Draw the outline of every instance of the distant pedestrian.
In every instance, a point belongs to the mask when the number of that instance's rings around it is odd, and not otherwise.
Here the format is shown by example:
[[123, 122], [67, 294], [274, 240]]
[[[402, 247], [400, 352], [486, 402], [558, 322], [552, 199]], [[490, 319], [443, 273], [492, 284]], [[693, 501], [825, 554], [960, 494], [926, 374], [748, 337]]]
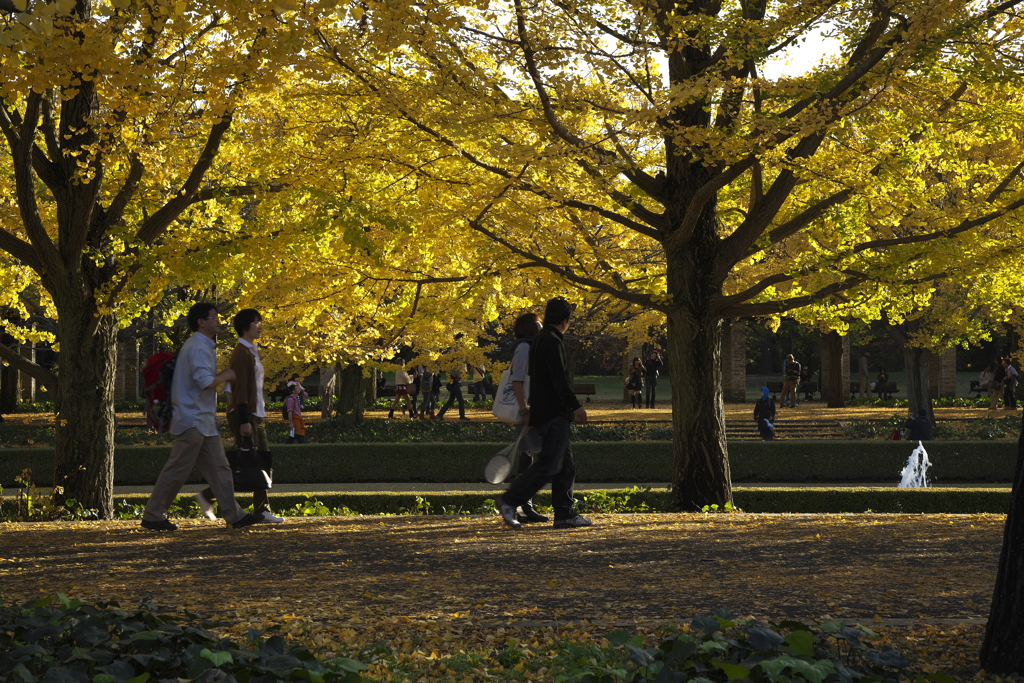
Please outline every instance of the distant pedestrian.
[[646, 370], [640, 357], [636, 356], [633, 360], [625, 378], [626, 389], [630, 396], [631, 402], [631, 407], [640, 409], [643, 399], [644, 379]]
[[302, 416], [302, 410], [301, 403], [299, 399], [300, 393], [300, 385], [292, 385], [291, 392], [285, 401], [285, 413], [287, 414], [290, 425], [289, 436], [285, 443], [294, 443], [305, 444], [306, 440], [304, 420]]
[[439, 420], [443, 420], [445, 414], [457, 400], [461, 421], [470, 421], [465, 412], [465, 402], [461, 387], [462, 376], [463, 378], [461, 367], [453, 370], [447, 385], [449, 393], [448, 399], [437, 414], [435, 419]]
[[661, 355], [656, 351], [652, 350], [647, 360], [644, 364], [645, 370], [646, 400], [646, 407], [652, 410], [655, 406], [656, 396], [656, 390], [660, 374], [660, 371], [664, 364]]
[[905, 438], [908, 440], [917, 440], [921, 441], [928, 440], [932, 440], [932, 426], [930, 421], [927, 416], [928, 412], [923, 408], [918, 410], [918, 416], [909, 418], [905, 424], [907, 431]]
[[566, 299], [556, 298], [549, 301], [546, 307], [543, 327], [532, 344], [530, 355], [530, 386], [529, 425], [539, 433], [542, 443], [540, 451], [530, 468], [515, 479], [505, 493], [497, 499], [496, 505], [505, 523], [513, 529], [521, 528], [521, 524], [516, 517], [516, 509], [531, 499], [544, 486], [550, 482], [552, 489], [551, 498], [554, 509], [554, 529], [590, 526], [593, 522], [577, 513], [573, 496], [576, 468], [571, 443], [571, 423], [586, 423], [587, 413], [579, 402], [568, 379], [563, 336], [570, 326], [572, 310]]
[[1019, 380], [1019, 375], [1016, 369], [1012, 366], [1010, 357], [1003, 358], [1003, 366], [1005, 369], [1005, 374], [1003, 382], [1003, 392], [1004, 408], [1011, 410], [1016, 410], [1016, 390]]
[[175, 437], [171, 453], [156, 482], [143, 514], [141, 526], [147, 530], [172, 531], [179, 527], [167, 519], [166, 512], [196, 465], [219, 499], [221, 512], [227, 522], [237, 529], [262, 521], [262, 517], [244, 512], [235, 500], [232, 473], [225, 454], [216, 420], [217, 386], [237, 378], [230, 368], [216, 373], [216, 336], [220, 329], [219, 314], [214, 304], [198, 303], [190, 308], [187, 315], [188, 326], [193, 333], [178, 352], [171, 387], [172, 417], [169, 431]]
[[425, 419], [435, 410], [436, 402], [436, 395], [433, 391], [434, 373], [428, 366], [419, 366], [422, 368], [419, 374], [420, 393], [422, 398], [421, 402], [421, 406], [418, 414], [421, 419]]
[[776, 438], [775, 426], [776, 416], [776, 407], [775, 402], [767, 387], [761, 387], [762, 397], [755, 403], [753, 415], [759, 434], [763, 440], [770, 441]]
[[870, 366], [870, 356], [869, 352], [865, 351], [860, 358], [858, 366], [859, 380], [859, 398], [870, 397], [870, 378], [869, 374]]
[[989, 386], [990, 405], [988, 410], [995, 410], [998, 408], [999, 398], [1003, 393], [1003, 386], [1006, 375], [1006, 368], [1004, 364], [1004, 359], [1000, 358], [996, 363], [992, 379]]
[[801, 387], [804, 392], [804, 400], [809, 401], [813, 400], [813, 396], [815, 389], [815, 387], [812, 381], [813, 377], [811, 369], [808, 364], [803, 364], [801, 374]]
[[395, 373], [395, 398], [388, 413], [388, 419], [394, 419], [394, 413], [395, 409], [400, 403], [404, 401], [406, 409], [410, 417], [413, 417], [413, 413], [409, 395], [412, 379], [405, 370], [405, 361], [401, 359], [398, 362], [399, 368]]
[[421, 365], [415, 366], [411, 375], [411, 383], [409, 386], [409, 395], [411, 406], [410, 417], [415, 418], [417, 415], [417, 404], [418, 398], [421, 392], [421, 374], [423, 369]]
[[978, 386], [979, 398], [981, 392], [988, 392], [993, 376], [991, 365], [986, 365], [984, 369], [979, 373], [978, 380]]
[[473, 402], [481, 402], [487, 400], [486, 382], [486, 368], [482, 365], [471, 365], [471, 371], [476, 379], [472, 382], [471, 386], [473, 393]]
[[875, 383], [875, 391], [880, 399], [888, 399], [892, 397], [888, 390], [889, 382], [889, 377], [885, 367], [881, 367]]
[[[264, 390], [265, 373], [256, 342], [262, 333], [262, 319], [258, 310], [249, 308], [240, 311], [233, 317], [233, 326], [238, 336], [238, 342], [229, 360], [229, 366], [236, 376], [230, 385], [230, 396], [227, 406], [227, 419], [234, 438], [234, 449], [253, 448], [263, 452], [270, 451], [265, 422], [266, 417]], [[253, 502], [254, 514], [262, 515], [264, 521], [276, 523], [284, 522], [283, 518], [272, 514], [268, 493], [266, 488], [253, 490]], [[216, 500], [216, 494], [210, 486], [197, 495], [197, 502], [207, 519], [215, 519], [213, 504]]]
[[[782, 395], [782, 407], [797, 407], [799, 403], [798, 386], [800, 381], [801, 365], [790, 353], [786, 358], [786, 364], [784, 381]], [[787, 405], [787, 396], [788, 398], [788, 406]]]
[[308, 397], [308, 393], [302, 384], [301, 377], [298, 373], [294, 373], [286, 384], [289, 394], [293, 386], [298, 385], [299, 389], [299, 403], [304, 406], [305, 401]]

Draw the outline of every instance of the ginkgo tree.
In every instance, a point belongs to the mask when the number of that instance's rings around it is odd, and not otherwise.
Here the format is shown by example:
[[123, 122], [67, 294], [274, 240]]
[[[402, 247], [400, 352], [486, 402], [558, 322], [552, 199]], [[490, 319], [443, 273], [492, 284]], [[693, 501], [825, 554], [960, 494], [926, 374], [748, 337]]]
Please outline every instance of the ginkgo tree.
[[[411, 4], [367, 2], [329, 18], [304, 20], [312, 54], [322, 58], [301, 67], [328, 79], [347, 79], [392, 116], [393, 156], [418, 174], [426, 200], [445, 205], [463, 224], [527, 262], [573, 283], [662, 313], [667, 319], [674, 416], [674, 504], [683, 510], [731, 500], [720, 369], [722, 320], [729, 318], [776, 315], [884, 286], [902, 297], [948, 272], [949, 262], [985, 241], [978, 229], [1024, 205], [1018, 161], [1005, 154], [986, 159], [978, 150], [1009, 147], [1020, 139], [1019, 96], [999, 75], [997, 60], [966, 66], [977, 46], [1017, 42], [1022, 28], [1014, 11], [1019, 2], [912, 0], [811, 2], [618, 0], [587, 2], [500, 0], [462, 2], [428, 1]], [[838, 52], [802, 75], [766, 78], [766, 62], [820, 30], [837, 38]], [[1014, 114], [995, 125], [999, 106]]]
[[112, 514], [115, 339], [118, 326], [159, 300], [168, 284], [189, 284], [189, 272], [176, 272], [159, 258], [161, 245], [213, 253], [235, 233], [243, 219], [239, 198], [272, 188], [274, 182], [243, 165], [245, 142], [234, 135], [233, 122], [275, 88], [279, 69], [298, 49], [298, 39], [280, 19], [287, 6], [236, 1], [120, 0], [14, 0], [14, 10], [0, 16], [0, 127], [4, 142], [0, 171], [9, 179], [0, 190], [0, 248], [36, 278], [57, 321], [58, 364], [53, 373], [30, 363], [3, 346], [0, 355], [54, 390], [56, 407], [55, 476], [57, 499], [73, 498], [107, 518]]

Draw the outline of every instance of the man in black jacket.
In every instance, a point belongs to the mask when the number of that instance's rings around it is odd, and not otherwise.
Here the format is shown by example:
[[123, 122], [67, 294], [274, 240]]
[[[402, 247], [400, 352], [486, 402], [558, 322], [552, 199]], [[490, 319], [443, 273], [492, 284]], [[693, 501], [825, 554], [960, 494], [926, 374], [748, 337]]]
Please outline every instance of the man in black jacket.
[[652, 410], [655, 406], [656, 394], [656, 389], [661, 368], [664, 364], [660, 354], [652, 349], [649, 359], [645, 362], [646, 374], [646, 407]]
[[554, 528], [572, 528], [589, 526], [593, 523], [576, 512], [573, 493], [576, 468], [570, 442], [571, 422], [586, 423], [586, 412], [577, 399], [567, 378], [563, 336], [570, 324], [571, 308], [565, 299], [558, 297], [547, 303], [542, 330], [537, 334], [530, 351], [530, 390], [528, 420], [529, 426], [540, 434], [542, 441], [541, 451], [529, 469], [518, 476], [508, 489], [495, 503], [507, 525], [514, 529], [520, 528], [521, 524], [516, 518], [516, 509], [529, 500], [545, 485], [550, 482], [552, 487], [552, 502], [554, 509]]

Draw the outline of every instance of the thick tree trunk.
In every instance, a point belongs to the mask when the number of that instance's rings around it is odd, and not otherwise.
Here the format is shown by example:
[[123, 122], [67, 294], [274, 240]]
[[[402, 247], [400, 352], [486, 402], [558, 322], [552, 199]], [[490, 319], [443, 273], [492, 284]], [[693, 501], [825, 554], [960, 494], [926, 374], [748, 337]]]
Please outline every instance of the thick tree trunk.
[[901, 345], [903, 351], [906, 391], [908, 399], [910, 415], [916, 416], [922, 407], [926, 412], [929, 420], [934, 424], [934, 416], [931, 398], [929, 375], [929, 365], [932, 353], [927, 349], [912, 347], [909, 339], [918, 326], [917, 321], [910, 321], [899, 325], [889, 325], [888, 330], [891, 338]]
[[[12, 365], [4, 365], [0, 371], [0, 413], [5, 414], [12, 414], [17, 408], [19, 399], [20, 383], [19, 370]], [[14, 340], [9, 335], [5, 335], [3, 343], [10, 346], [14, 344]]]
[[[377, 399], [377, 379], [379, 370], [373, 369], [364, 383], [365, 405], [371, 405], [375, 403]], [[337, 394], [340, 398], [340, 385], [339, 388], [339, 393]], [[340, 373], [338, 381], [341, 382]]]
[[349, 364], [342, 369], [340, 373], [336, 374], [337, 381], [336, 386], [336, 419], [345, 424], [359, 424], [363, 422], [364, 417], [366, 386], [363, 376], [363, 370], [361, 366], [353, 364]]
[[910, 414], [916, 416], [921, 408], [925, 410], [930, 421], [934, 424], [934, 417], [930, 385], [930, 363], [932, 354], [930, 350], [912, 347], [904, 346], [903, 350], [906, 388]]
[[772, 341], [774, 336], [766, 327], [762, 327], [762, 334], [760, 342], [761, 346], [758, 373], [762, 375], [774, 375], [773, 348]]
[[321, 370], [320, 381], [321, 407], [321, 419], [326, 420], [331, 418], [338, 379], [338, 367], [333, 365]]
[[836, 332], [832, 331], [822, 336], [822, 366], [821, 373], [823, 394], [827, 401], [827, 408], [845, 408], [845, 398], [848, 387], [843, 386], [843, 337]]
[[708, 267], [713, 261], [708, 252], [692, 248], [678, 261], [669, 256], [668, 285], [679, 308], [669, 312], [667, 346], [673, 409], [673, 476], [672, 505], [676, 510], [693, 511], [712, 504], [723, 506], [732, 500], [731, 479], [726, 440], [721, 367], [722, 321], [711, 304], [720, 293], [720, 286], [714, 282]]
[[583, 348], [583, 342], [579, 337], [567, 335], [563, 338], [566, 351], [566, 374], [571, 385], [575, 382], [575, 370], [578, 359]]
[[622, 378], [623, 394], [623, 403], [630, 403], [631, 398], [624, 379], [629, 375], [633, 359], [637, 357], [643, 357], [643, 345], [637, 344], [627, 349], [628, 352], [624, 355], [620, 377]]
[[116, 368], [116, 319], [111, 315], [94, 315], [95, 306], [90, 302], [58, 306], [58, 338], [61, 342], [59, 370], [57, 377], [54, 464], [54, 484], [63, 490], [54, 496], [58, 505], [68, 499], [75, 499], [87, 509], [95, 509], [101, 518], [108, 519], [113, 515], [114, 380]]
[[1024, 426], [1018, 440], [1018, 455], [1009, 511], [1005, 522], [1003, 542], [985, 637], [980, 654], [980, 663], [988, 674], [1007, 674], [1024, 672]]

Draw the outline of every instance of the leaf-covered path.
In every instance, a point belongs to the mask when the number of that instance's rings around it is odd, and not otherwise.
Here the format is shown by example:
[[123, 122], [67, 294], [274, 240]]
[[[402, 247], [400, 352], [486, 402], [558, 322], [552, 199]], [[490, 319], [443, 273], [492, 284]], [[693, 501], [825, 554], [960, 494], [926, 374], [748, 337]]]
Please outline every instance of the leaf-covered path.
[[841, 617], [900, 630], [921, 619], [937, 634], [964, 620], [955, 645], [945, 642], [947, 668], [969, 673], [993, 586], [1004, 517], [997, 515], [753, 515], [648, 514], [640, 515], [595, 515], [595, 527], [567, 532], [535, 527], [512, 533], [494, 517], [374, 517], [290, 519], [280, 526], [258, 525], [250, 531], [228, 530], [219, 523], [185, 520], [177, 533], [142, 532], [137, 522], [0, 524], [0, 587], [8, 603], [59, 591], [85, 600], [118, 599], [131, 601], [150, 593], [159, 603], [249, 623], [303, 621], [356, 639], [396, 636], [408, 630], [442, 628], [489, 634], [568, 628], [599, 635], [613, 629], [647, 630], [725, 605], [738, 615], [818, 620]]

